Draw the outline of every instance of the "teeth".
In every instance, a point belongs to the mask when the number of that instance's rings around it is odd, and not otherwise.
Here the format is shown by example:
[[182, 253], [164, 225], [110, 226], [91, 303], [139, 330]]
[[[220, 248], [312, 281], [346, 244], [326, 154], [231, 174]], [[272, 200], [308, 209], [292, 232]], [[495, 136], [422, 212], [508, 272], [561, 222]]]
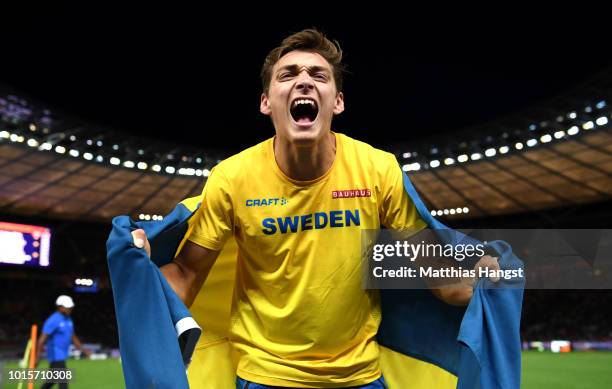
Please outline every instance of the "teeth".
[[298, 105], [305, 104], [309, 104], [313, 106], [316, 106], [314, 101], [313, 100], [305, 99], [302, 99], [294, 101], [293, 105], [294, 107]]

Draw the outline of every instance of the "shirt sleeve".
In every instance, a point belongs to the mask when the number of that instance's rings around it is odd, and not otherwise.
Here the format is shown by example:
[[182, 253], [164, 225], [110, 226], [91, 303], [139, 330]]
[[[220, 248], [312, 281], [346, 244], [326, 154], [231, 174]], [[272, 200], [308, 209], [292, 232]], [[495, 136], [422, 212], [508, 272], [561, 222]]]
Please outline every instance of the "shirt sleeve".
[[234, 215], [231, 195], [230, 184], [225, 175], [218, 168], [214, 168], [208, 178], [203, 190], [202, 197], [202, 202], [195, 216], [195, 220], [190, 234], [188, 240], [193, 242], [203, 247], [213, 250], [221, 250], [228, 238], [232, 235], [234, 226], [233, 214]]
[[406, 192], [404, 188], [402, 171], [394, 156], [389, 154], [389, 159], [386, 170], [382, 177], [380, 209], [380, 221], [381, 225], [389, 229], [404, 230], [414, 230], [415, 233], [421, 230], [427, 226], [419, 214], [413, 201]]
[[57, 316], [55, 315], [51, 315], [45, 322], [43, 326], [42, 332], [45, 334], [50, 335], [56, 330], [59, 324], [59, 320], [57, 320]]

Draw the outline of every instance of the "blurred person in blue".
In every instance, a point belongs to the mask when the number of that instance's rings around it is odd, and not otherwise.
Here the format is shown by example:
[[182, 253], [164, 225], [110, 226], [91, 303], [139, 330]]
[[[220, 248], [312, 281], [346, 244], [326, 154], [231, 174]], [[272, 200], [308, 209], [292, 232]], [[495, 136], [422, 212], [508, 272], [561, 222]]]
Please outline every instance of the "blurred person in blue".
[[[44, 346], [46, 346], [46, 357], [49, 362], [49, 368], [67, 368], [66, 361], [68, 358], [70, 345], [73, 344], [87, 356], [91, 354], [90, 350], [83, 348], [81, 342], [74, 332], [74, 327], [73, 322], [70, 316], [75, 305], [73, 300], [70, 296], [64, 295], [60, 295], [56, 300], [56, 304], [57, 310], [47, 318], [43, 326], [41, 335], [38, 341], [37, 346], [36, 364], [37, 366]], [[55, 383], [48, 381], [40, 388], [45, 389], [51, 388]], [[60, 389], [68, 389], [68, 383], [58, 383]]]

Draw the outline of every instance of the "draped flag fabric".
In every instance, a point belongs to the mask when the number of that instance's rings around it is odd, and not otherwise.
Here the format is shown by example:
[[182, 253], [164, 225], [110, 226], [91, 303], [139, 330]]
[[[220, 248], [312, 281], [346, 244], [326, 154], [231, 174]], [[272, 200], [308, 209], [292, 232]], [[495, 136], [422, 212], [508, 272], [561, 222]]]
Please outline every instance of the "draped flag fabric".
[[[128, 388], [235, 389], [235, 370], [237, 358], [228, 339], [228, 334], [237, 252], [236, 241], [230, 240], [220, 254], [203, 287], [189, 311], [171, 289], [158, 268], [171, 260], [182, 247], [199, 204], [200, 197], [184, 200], [161, 221], [135, 222], [124, 216], [115, 217], [107, 244], [108, 262], [114, 296], [124, 377]], [[454, 307], [440, 301], [427, 290], [381, 290], [382, 321], [377, 336], [381, 349], [380, 364], [390, 389], [418, 388], [503, 389], [520, 388], [520, 346], [519, 331], [524, 279], [501, 280], [494, 285], [487, 279], [480, 279], [476, 285], [472, 299], [467, 307]], [[471, 239], [448, 228], [431, 216], [408, 178], [404, 174], [404, 188], [415, 204], [420, 215], [443, 243], [455, 244], [459, 240]], [[500, 269], [517, 269], [523, 265], [505, 242], [496, 241], [487, 244], [499, 254]], [[151, 243], [152, 257], [149, 261], [143, 249], [137, 249], [132, 243], [131, 230], [144, 228]], [[195, 341], [200, 335], [199, 326], [203, 329], [196, 347]], [[186, 376], [184, 367], [191, 360]]]

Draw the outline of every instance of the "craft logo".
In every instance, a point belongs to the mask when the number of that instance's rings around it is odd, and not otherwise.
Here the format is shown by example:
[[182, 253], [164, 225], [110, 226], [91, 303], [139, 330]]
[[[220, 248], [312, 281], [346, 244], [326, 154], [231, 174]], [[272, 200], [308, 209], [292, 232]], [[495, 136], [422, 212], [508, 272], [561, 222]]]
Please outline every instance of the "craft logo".
[[247, 199], [246, 202], [246, 206], [248, 207], [261, 206], [267, 206], [286, 205], [289, 201], [284, 197], [280, 198], [271, 198], [251, 199]]

